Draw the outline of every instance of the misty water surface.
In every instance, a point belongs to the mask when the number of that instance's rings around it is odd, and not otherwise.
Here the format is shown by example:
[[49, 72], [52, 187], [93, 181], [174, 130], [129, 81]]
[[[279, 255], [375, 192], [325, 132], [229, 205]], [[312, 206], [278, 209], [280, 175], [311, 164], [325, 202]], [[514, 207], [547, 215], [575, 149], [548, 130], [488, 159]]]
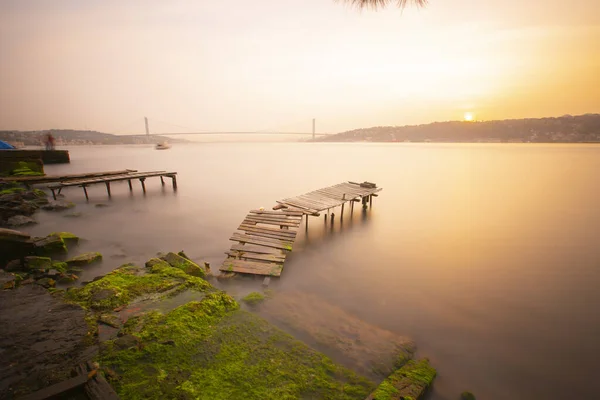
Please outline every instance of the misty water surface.
[[[142, 262], [158, 252], [184, 250], [194, 259], [209, 261], [215, 270], [232, 242], [228, 240], [249, 209], [274, 206], [276, 200], [348, 180], [375, 182], [384, 189], [370, 210], [346, 212], [341, 226], [337, 209], [335, 226], [325, 225], [322, 218], [311, 218], [307, 233], [302, 232], [278, 282], [272, 284], [276, 290], [314, 293], [371, 324], [415, 339], [421, 356], [428, 356], [439, 373], [431, 399], [456, 399], [461, 390], [472, 390], [480, 399], [539, 399], [596, 398], [600, 385], [592, 376], [600, 353], [600, 291], [600, 146], [578, 145], [299, 144], [283, 143], [240, 144], [226, 143], [175, 145], [169, 151], [156, 151], [150, 146], [117, 146], [71, 147], [71, 165], [46, 166], [47, 174], [125, 169], [178, 171], [179, 191], [174, 195], [169, 180], [163, 189], [157, 178], [147, 180], [148, 194], [144, 197], [138, 182], [131, 196], [125, 184], [112, 184], [113, 197], [108, 201], [104, 184], [90, 189], [90, 203], [86, 204], [81, 188], [65, 188], [65, 199], [76, 202], [80, 218], [66, 218], [61, 214], [39, 213], [40, 225], [28, 229], [39, 236], [55, 230], [72, 231], [87, 239], [78, 251], [103, 251], [105, 262], [84, 272], [83, 280], [104, 273], [126, 261]], [[261, 286], [259, 281], [249, 281], [242, 290], [251, 291]]]

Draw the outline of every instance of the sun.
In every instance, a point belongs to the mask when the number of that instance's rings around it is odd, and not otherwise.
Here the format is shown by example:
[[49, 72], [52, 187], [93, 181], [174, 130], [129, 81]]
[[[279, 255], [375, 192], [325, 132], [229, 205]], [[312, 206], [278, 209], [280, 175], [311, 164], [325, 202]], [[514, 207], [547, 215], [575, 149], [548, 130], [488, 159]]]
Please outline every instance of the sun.
[[474, 119], [474, 114], [471, 112], [466, 112], [464, 115], [464, 120], [468, 122], [473, 121]]

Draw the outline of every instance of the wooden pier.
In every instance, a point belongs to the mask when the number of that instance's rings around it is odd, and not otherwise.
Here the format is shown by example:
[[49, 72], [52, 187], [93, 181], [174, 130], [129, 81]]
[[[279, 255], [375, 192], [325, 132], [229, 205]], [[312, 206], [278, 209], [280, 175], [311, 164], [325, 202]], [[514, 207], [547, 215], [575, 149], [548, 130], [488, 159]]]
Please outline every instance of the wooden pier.
[[20, 183], [30, 186], [31, 185], [73, 181], [88, 178], [93, 178], [132, 173], [137, 172], [137, 170], [126, 169], [126, 170], [111, 171], [87, 173], [76, 174], [58, 175], [30, 176], [14, 176], [0, 177], [0, 181]]
[[[227, 258], [219, 269], [223, 272], [232, 272], [246, 274], [270, 276], [280, 276], [287, 256], [292, 249], [303, 215], [306, 216], [306, 227], [308, 227], [308, 216], [319, 216], [321, 212], [341, 206], [340, 219], [343, 215], [345, 204], [349, 202], [353, 210], [354, 202], [362, 202], [363, 207], [372, 206], [372, 199], [383, 188], [377, 188], [375, 184], [367, 182], [362, 183], [348, 182], [321, 189], [298, 196], [277, 201], [277, 205], [272, 210], [251, 210], [229, 240], [236, 242], [227, 253]], [[333, 224], [333, 213], [330, 220]]]
[[104, 183], [109, 197], [111, 197], [111, 182], [127, 181], [129, 186], [129, 190], [133, 192], [132, 180], [138, 179], [141, 184], [143, 192], [146, 193], [145, 180], [150, 177], [159, 177], [163, 186], [165, 185], [164, 178], [165, 177], [171, 178], [172, 182], [173, 190], [177, 190], [176, 172], [158, 171], [151, 171], [147, 172], [130, 172], [107, 176], [93, 177], [65, 182], [62, 182], [47, 186], [52, 192], [53, 197], [56, 201], [56, 195], [61, 193], [63, 188], [74, 186], [78, 186], [83, 188], [86, 199], [89, 200], [87, 189], [89, 185]]

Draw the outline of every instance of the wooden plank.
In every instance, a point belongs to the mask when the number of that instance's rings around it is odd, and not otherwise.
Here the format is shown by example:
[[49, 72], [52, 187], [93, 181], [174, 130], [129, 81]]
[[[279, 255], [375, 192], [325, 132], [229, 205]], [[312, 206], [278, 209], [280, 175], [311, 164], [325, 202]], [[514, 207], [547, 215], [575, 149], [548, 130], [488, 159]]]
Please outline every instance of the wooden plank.
[[256, 236], [261, 237], [267, 239], [275, 239], [283, 241], [292, 241], [296, 238], [293, 237], [280, 235], [266, 232], [247, 230], [248, 229], [243, 229], [247, 235]]
[[307, 213], [313, 214], [317, 214], [321, 210], [316, 210], [305, 206], [299, 205], [295, 202], [289, 201], [285, 201], [279, 200], [281, 201], [277, 201], [277, 203], [286, 205], [301, 209]]
[[278, 249], [292, 251], [292, 242], [285, 242], [279, 241], [275, 242], [246, 235], [243, 235], [234, 233], [230, 240], [234, 241], [238, 241], [244, 243], [253, 244], [268, 247], [276, 248]]
[[[318, 199], [307, 195], [301, 195], [290, 200], [299, 202], [301, 204], [306, 204], [319, 209], [328, 208], [333, 207], [334, 205], [331, 200], [326, 200], [328, 201]], [[288, 199], [284, 199], [285, 202]]]
[[86, 185], [98, 183], [110, 182], [126, 180], [152, 177], [174, 175], [177, 173], [175, 172], [159, 171], [151, 171], [149, 172], [135, 173], [119, 175], [90, 179], [86, 179], [57, 184], [48, 186], [50, 188], [70, 187], [71, 186]]
[[277, 215], [294, 216], [298, 216], [302, 217], [303, 213], [299, 211], [292, 211], [284, 210], [280, 211], [260, 210], [251, 210], [250, 213], [253, 214], [260, 214]]
[[245, 230], [245, 228], [253, 229], [257, 229], [261, 231], [267, 232], [280, 233], [287, 236], [294, 237], [297, 235], [297, 231], [289, 229], [280, 229], [254, 225], [247, 225], [242, 223], [238, 228], [240, 230]]
[[255, 214], [251, 213], [247, 215], [247, 217], [256, 218], [261, 218], [274, 220], [293, 221], [299, 221], [303, 218], [300, 215], [296, 216], [275, 215], [265, 214]]
[[74, 389], [83, 385], [87, 383], [88, 379], [87, 374], [82, 374], [45, 388], [25, 396], [19, 398], [19, 400], [42, 400], [47, 399], [53, 397], [70, 390]]
[[279, 255], [283, 254], [283, 250], [268, 247], [264, 247], [259, 245], [245, 244], [246, 245], [240, 244], [235, 244], [231, 246], [231, 251], [240, 251], [248, 253], [252, 252], [258, 254], [268, 254]]
[[294, 240], [297, 234], [293, 231], [290, 231], [291, 234], [285, 232], [281, 230], [267, 230], [259, 226], [258, 227], [254, 226], [253, 227], [246, 225], [239, 225], [238, 230], [249, 232], [266, 234], [270, 235], [284, 239], [290, 240]]
[[[84, 385], [84, 389], [87, 395], [90, 400], [119, 400], [118, 396], [111, 386], [104, 378], [102, 375], [96, 372], [90, 380]], [[93, 366], [91, 362], [88, 362], [88, 369], [93, 370]]]
[[285, 260], [285, 256], [281, 256], [269, 254], [260, 254], [236, 251], [229, 251], [224, 253], [233, 258], [249, 259], [250, 260], [264, 261], [278, 263], [283, 263]]
[[287, 243], [291, 244], [296, 240], [293, 238], [271, 238], [258, 235], [257, 235], [253, 232], [241, 232], [237, 231], [232, 234], [235, 235], [239, 235], [244, 236], [251, 237], [257, 240], [262, 240], [266, 242], [277, 243], [275, 244]]
[[299, 227], [300, 223], [301, 222], [285, 222], [281, 221], [265, 220], [261, 220], [247, 217], [242, 223], [246, 224], [246, 222], [259, 223], [269, 225], [281, 226], [294, 227]]
[[257, 275], [276, 276], [280, 276], [283, 268], [282, 264], [267, 263], [261, 262], [254, 262], [227, 258], [219, 269], [225, 272], [230, 272], [247, 273]]

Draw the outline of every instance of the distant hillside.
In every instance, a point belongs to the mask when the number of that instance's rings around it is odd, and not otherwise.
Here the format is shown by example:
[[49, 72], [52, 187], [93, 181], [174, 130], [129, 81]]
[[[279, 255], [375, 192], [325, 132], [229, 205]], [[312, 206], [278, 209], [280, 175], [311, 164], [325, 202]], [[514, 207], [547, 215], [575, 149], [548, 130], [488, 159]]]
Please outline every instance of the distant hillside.
[[586, 114], [578, 116], [567, 115], [556, 118], [521, 119], [475, 122], [465, 122], [459, 121], [441, 122], [412, 126], [395, 126], [375, 127], [344, 132], [336, 135], [317, 138], [313, 141], [326, 142], [354, 142], [358, 141], [375, 142], [526, 142], [549, 143], [576, 143], [591, 142], [600, 143], [600, 114]]
[[0, 131], [0, 140], [13, 144], [19, 144], [27, 146], [38, 146], [42, 144], [45, 136], [50, 132], [54, 136], [57, 145], [89, 145], [134, 144], [152, 144], [163, 141], [176, 142], [185, 142], [185, 140], [174, 139], [161, 136], [131, 135], [123, 136], [110, 134], [94, 131], [66, 130], [51, 129], [53, 130], [33, 131]]

